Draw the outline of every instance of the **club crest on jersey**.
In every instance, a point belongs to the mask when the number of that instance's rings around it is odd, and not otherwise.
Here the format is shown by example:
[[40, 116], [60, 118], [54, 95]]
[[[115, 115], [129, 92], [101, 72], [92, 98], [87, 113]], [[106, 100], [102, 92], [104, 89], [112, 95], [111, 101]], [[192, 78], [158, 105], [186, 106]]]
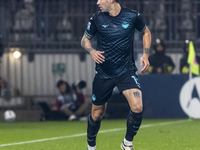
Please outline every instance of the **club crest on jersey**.
[[87, 29], [88, 30], [90, 30], [91, 22], [88, 22]]
[[96, 96], [93, 94], [92, 96], [92, 100], [95, 101], [96, 100]]
[[126, 21], [125, 20], [122, 24], [122, 27], [126, 29], [129, 27], [129, 23]]

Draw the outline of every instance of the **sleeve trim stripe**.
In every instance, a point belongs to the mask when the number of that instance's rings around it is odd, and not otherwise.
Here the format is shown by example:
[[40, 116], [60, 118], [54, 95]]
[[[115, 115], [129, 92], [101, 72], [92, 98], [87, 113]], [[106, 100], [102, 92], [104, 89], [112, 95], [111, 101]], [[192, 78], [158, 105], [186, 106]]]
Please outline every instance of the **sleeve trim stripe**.
[[85, 32], [88, 36], [93, 37], [91, 34], [89, 34], [85, 29]]
[[141, 31], [144, 31], [146, 27], [146, 23], [144, 27]]

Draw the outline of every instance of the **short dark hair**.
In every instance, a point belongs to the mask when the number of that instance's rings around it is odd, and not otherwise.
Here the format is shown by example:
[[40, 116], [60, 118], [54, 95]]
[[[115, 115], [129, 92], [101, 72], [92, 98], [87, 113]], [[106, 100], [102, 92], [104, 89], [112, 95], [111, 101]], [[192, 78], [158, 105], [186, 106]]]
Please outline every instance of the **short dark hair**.
[[60, 88], [61, 85], [65, 84], [67, 88], [66, 94], [67, 92], [68, 94], [71, 90], [70, 86], [69, 86], [68, 82], [67, 82], [63, 80], [60, 80], [58, 81], [56, 86], [58, 87], [56, 88]]
[[78, 84], [78, 88], [82, 89], [86, 87], [87, 85], [87, 83], [85, 81], [81, 80]]
[[57, 83], [57, 88], [58, 88], [62, 85], [66, 83], [65, 81], [61, 80], [60, 79]]

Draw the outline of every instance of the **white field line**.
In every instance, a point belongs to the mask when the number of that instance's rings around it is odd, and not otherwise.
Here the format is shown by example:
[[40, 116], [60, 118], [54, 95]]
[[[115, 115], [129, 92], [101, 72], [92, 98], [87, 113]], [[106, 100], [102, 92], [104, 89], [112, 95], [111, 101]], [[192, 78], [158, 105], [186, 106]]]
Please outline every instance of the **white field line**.
[[[77, 137], [86, 136], [86, 133], [82, 133], [80, 134], [76, 134], [67, 136], [63, 136], [51, 138], [41, 139], [36, 140], [28, 141], [13, 143], [4, 144], [0, 145], [0, 147], [12, 146], [16, 145], [20, 145], [32, 143], [47, 141], [57, 140], [59, 139], [70, 138]], [[181, 123], [188, 122], [188, 120], [180, 120], [178, 121], [174, 121], [161, 123], [151, 124], [143, 125], [139, 128], [146, 128], [156, 126], [168, 125]], [[116, 129], [112, 129], [99, 131], [99, 133], [105, 133], [119, 131], [127, 129], [125, 128], [114, 128]]]

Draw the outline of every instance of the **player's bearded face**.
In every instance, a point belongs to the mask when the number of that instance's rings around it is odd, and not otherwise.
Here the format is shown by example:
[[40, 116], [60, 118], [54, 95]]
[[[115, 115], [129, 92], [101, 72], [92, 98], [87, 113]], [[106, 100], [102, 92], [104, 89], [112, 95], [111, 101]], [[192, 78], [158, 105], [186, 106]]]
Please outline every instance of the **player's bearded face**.
[[108, 0], [98, 0], [97, 3], [97, 4], [102, 12], [109, 12], [110, 6], [110, 1]]

